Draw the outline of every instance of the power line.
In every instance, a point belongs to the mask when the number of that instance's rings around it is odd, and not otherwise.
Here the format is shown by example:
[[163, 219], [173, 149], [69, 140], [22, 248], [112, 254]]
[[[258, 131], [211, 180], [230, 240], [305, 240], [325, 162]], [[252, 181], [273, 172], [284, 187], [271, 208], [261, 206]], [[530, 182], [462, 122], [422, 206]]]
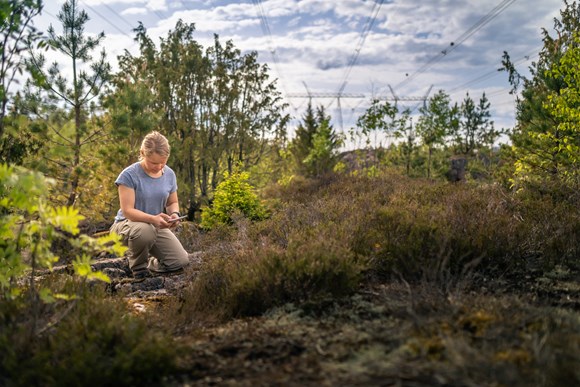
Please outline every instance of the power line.
[[373, 5], [370, 16], [368, 17], [356, 47], [354, 52], [350, 59], [342, 82], [338, 90], [339, 96], [343, 92], [345, 87], [348, 80], [349, 75], [357, 61], [366, 39], [374, 24], [384, 0], [376, 0]]
[[[371, 99], [371, 96], [362, 93], [358, 94], [352, 93], [345, 93], [341, 94], [328, 92], [309, 92], [307, 93], [291, 93], [287, 94], [287, 98], [312, 98], [310, 99], [319, 98], [325, 99], [327, 98], [334, 99], [340, 96], [341, 98], [358, 99]], [[420, 96], [412, 96], [384, 95], [374, 96], [373, 100], [374, 99], [382, 100], [401, 101], [405, 101], [409, 102], [416, 101], [422, 101], [426, 99], [426, 95]], [[428, 89], [431, 90], [432, 86]]]
[[42, 9], [41, 14], [43, 14], [43, 13], [48, 15], [57, 20], [59, 20], [58, 17], [49, 12], [44, 9]]
[[494, 19], [508, 7], [517, 0], [504, 0], [493, 9], [487, 15], [482, 18], [477, 22], [469, 29], [456, 39], [456, 43], [447, 50], [447, 54], [448, 53], [453, 50], [480, 29], [492, 20]]
[[[264, 36], [268, 41], [269, 45], [268, 49], [272, 57], [276, 71], [280, 79], [282, 88], [284, 89], [284, 93], [287, 94], [283, 79], [282, 72], [281, 72], [277, 53], [274, 47], [273, 42], [272, 34], [269, 25], [266, 13], [265, 13], [262, 2], [261, 0], [252, 0], [254, 5], [257, 10], [257, 13], [260, 20], [261, 29]], [[295, 110], [295, 108], [290, 101], [290, 103]]]
[[154, 12], [155, 14], [160, 20], [164, 20], [165, 16], [160, 13], [159, 11], [155, 10], [153, 10], [153, 14]]
[[[499, 70], [495, 69], [476, 78], [468, 81], [454, 88], [449, 91], [451, 93], [464, 89], [471, 85], [496, 76], [499, 75]], [[539, 49], [533, 51], [514, 62], [514, 65], [518, 65], [526, 62], [535, 57], [539, 55], [538, 53]]]
[[[422, 96], [399, 96], [394, 93], [390, 87], [392, 95], [369, 96], [365, 94], [340, 93], [325, 93], [321, 92], [315, 93], [311, 92], [305, 84], [307, 92], [305, 93], [295, 93], [287, 94], [287, 98], [308, 98], [310, 101], [314, 98], [337, 100], [337, 107], [339, 111], [339, 126], [344, 132], [342, 112], [342, 107], [340, 103], [340, 99], [359, 99], [363, 101], [373, 99], [387, 101], [395, 101], [395, 103], [400, 101], [407, 102], [418, 102], [412, 110], [413, 111], [422, 103], [424, 104], [433, 87], [434, 86], [430, 86], [427, 92]], [[332, 101], [326, 106], [327, 110], [332, 104]], [[360, 105], [360, 103], [356, 106]]]
[[126, 18], [122, 17], [109, 6], [109, 5], [105, 3], [101, 4], [106, 7], [112, 14], [114, 14], [121, 20], [129, 27], [132, 29], [136, 28], [128, 22]]
[[104, 17], [91, 6], [85, 3], [84, 1], [80, 0], [81, 4], [82, 3], [98, 16], [105, 21], [114, 28], [122, 34], [130, 38], [131, 38], [127, 33], [119, 28], [116, 24], [112, 23], [109, 19]]
[[510, 89], [506, 88], [502, 88], [502, 89], [491, 92], [485, 95], [489, 96], [487, 97], [492, 97], [498, 95], [505, 94], [503, 93], [507, 93], [509, 94]]
[[342, 130], [343, 128], [343, 122], [341, 102], [341, 96], [342, 96], [352, 69], [356, 63], [366, 39], [373, 26], [384, 0], [375, 0], [370, 16], [367, 19], [354, 52], [350, 59], [343, 79], [336, 95], [338, 109], [339, 111], [339, 124]]
[[433, 65], [454, 50], [466, 40], [494, 19], [517, 0], [504, 0], [495, 7], [487, 14], [479, 20], [471, 27], [461, 35], [445, 49], [441, 51], [422, 66], [414, 73], [408, 76], [396, 86], [398, 88], [410, 82], [419, 75], [423, 73]]

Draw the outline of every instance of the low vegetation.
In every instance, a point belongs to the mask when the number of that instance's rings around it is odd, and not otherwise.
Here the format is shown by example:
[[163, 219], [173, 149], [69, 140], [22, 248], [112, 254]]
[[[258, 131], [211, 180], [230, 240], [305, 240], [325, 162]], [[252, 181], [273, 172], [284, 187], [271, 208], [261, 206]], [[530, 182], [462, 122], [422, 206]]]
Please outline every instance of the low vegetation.
[[538, 199], [524, 198], [510, 194], [497, 185], [460, 184], [456, 185], [414, 180], [387, 174], [376, 178], [346, 176], [325, 181], [301, 181], [269, 195], [275, 195], [277, 209], [270, 218], [259, 223], [251, 223], [242, 217], [235, 224], [203, 237], [206, 244], [201, 248], [207, 261], [205, 269], [193, 284], [183, 307], [228, 317], [259, 314], [274, 306], [334, 295], [352, 294], [362, 286], [393, 280], [402, 280], [415, 283], [425, 281], [446, 288], [474, 276], [496, 276], [523, 273], [536, 270], [549, 271], [557, 267], [574, 265], [578, 255], [580, 220], [572, 202], [557, 202], [548, 198]]
[[42, 315], [51, 315], [53, 324], [31, 337], [27, 329], [31, 311], [19, 304], [3, 302], [0, 317], [1, 330], [0, 343], [4, 349], [0, 357], [0, 384], [7, 386], [31, 386], [35, 385], [68, 386], [78, 385], [80, 380], [89, 380], [95, 385], [117, 385], [121, 386], [154, 385], [176, 370], [176, 351], [171, 338], [165, 332], [151, 331], [144, 320], [128, 313], [126, 306], [117, 300], [111, 300], [101, 291], [85, 289], [82, 296], [66, 304], [45, 305], [41, 311]]
[[578, 310], [580, 287], [574, 284], [580, 274], [577, 259], [580, 218], [574, 208], [579, 203], [514, 195], [495, 185], [433, 183], [386, 174], [375, 178], [346, 176], [324, 180], [298, 180], [290, 186], [269, 191], [267, 195], [276, 206], [271, 218], [254, 224], [240, 217], [234, 224], [199, 236], [199, 247], [204, 253], [204, 267], [177, 303], [162, 309], [166, 325], [180, 332], [188, 352], [181, 377], [202, 385], [218, 381], [247, 384], [269, 380], [285, 383], [371, 384], [408, 381], [422, 385], [557, 385], [565, 380], [580, 382], [580, 375], [573, 364], [580, 360]]
[[[577, 312], [580, 290], [573, 285], [579, 276], [578, 255], [580, 220], [576, 202], [513, 194], [496, 185], [435, 183], [386, 173], [374, 177], [345, 175], [313, 180], [298, 178], [286, 186], [275, 185], [262, 193], [264, 203], [270, 203], [270, 218], [254, 222], [240, 214], [210, 231], [198, 230], [194, 224], [186, 224], [179, 236], [188, 248], [203, 252], [202, 270], [189, 272], [191, 284], [176, 298], [170, 298], [142, 317], [132, 314], [121, 296], [103, 293], [104, 286], [62, 278], [58, 273], [45, 278], [47, 287], [76, 297], [42, 304], [27, 304], [27, 295], [3, 301], [1, 340], [12, 349], [3, 353], [0, 362], [4, 383], [66, 385], [83, 378], [117, 385], [191, 383], [203, 385], [222, 380], [244, 384], [259, 381], [362, 383], [409, 380], [429, 385], [451, 383], [489, 385], [552, 385], [564, 379], [580, 381], [575, 365], [580, 357], [577, 340], [580, 330]], [[44, 329], [31, 333], [24, 321], [45, 320]]]

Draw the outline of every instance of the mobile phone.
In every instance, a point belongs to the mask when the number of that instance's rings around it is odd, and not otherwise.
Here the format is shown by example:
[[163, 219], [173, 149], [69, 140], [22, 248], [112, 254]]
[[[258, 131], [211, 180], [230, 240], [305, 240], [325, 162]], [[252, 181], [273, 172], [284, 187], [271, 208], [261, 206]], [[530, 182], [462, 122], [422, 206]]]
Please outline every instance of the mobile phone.
[[170, 219], [166, 222], [172, 223], [176, 221], [186, 219], [187, 217], [187, 215], [183, 215], [185, 216], [181, 216], [177, 218], [171, 219]]

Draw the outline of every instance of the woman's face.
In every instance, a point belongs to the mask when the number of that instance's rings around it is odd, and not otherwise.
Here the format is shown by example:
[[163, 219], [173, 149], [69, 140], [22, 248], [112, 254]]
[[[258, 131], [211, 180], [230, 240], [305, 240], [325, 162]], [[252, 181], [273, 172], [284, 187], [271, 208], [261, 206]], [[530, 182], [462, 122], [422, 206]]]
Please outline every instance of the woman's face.
[[168, 157], [160, 155], [156, 153], [152, 153], [151, 155], [143, 157], [143, 165], [147, 172], [151, 174], [157, 174], [161, 172], [166, 164], [168, 159]]

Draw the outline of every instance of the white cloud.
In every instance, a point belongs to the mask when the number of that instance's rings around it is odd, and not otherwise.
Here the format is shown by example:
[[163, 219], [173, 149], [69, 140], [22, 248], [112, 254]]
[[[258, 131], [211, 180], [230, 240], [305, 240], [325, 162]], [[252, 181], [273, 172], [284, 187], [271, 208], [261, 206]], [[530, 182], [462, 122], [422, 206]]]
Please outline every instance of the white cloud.
[[[77, 0], [77, 2], [81, 7], [88, 6], [112, 5], [125, 5], [125, 4], [129, 5], [142, 4], [146, 4], [148, 0], [83, 0], [81, 1]], [[57, 0], [60, 4], [64, 3], [64, 0]]]
[[164, 11], [168, 9], [167, 5], [165, 0], [148, 0], [146, 4], [147, 9], [151, 10], [152, 11]]
[[[460, 102], [467, 91], [474, 96], [489, 93], [495, 115], [505, 123], [513, 122], [513, 102], [507, 94], [509, 87], [505, 73], [486, 77], [476, 82], [477, 78], [500, 67], [501, 55], [505, 49], [517, 60], [541, 48], [541, 27], [550, 30], [562, 4], [561, 0], [538, 0], [516, 1], [481, 28], [476, 26], [499, 2], [490, 3], [477, 0], [428, 0], [413, 2], [406, 0], [387, 0], [382, 5], [347, 80], [346, 93], [388, 93], [388, 86], [402, 85], [395, 91], [400, 95], [423, 95], [433, 84], [433, 90], [453, 90]], [[134, 49], [133, 34], [128, 26], [135, 26], [141, 20], [154, 42], [159, 43], [159, 37], [165, 37], [179, 19], [197, 26], [194, 38], [203, 45], [211, 44], [213, 34], [218, 33], [222, 42], [232, 39], [235, 46], [244, 52], [259, 51], [259, 61], [268, 62], [273, 78], [279, 78], [285, 92], [304, 92], [304, 82], [314, 92], [335, 93], [345, 78], [348, 63], [355, 53], [365, 27], [378, 6], [376, 0], [262, 0], [260, 9], [253, 1], [208, 0], [204, 1], [128, 0], [83, 0], [82, 4], [89, 5], [102, 15], [111, 18], [107, 23], [88, 9], [92, 24], [91, 32], [103, 30], [107, 33], [106, 47], [112, 59], [126, 48]], [[264, 36], [260, 18], [261, 11], [266, 17], [272, 36]], [[342, 105], [360, 109], [364, 109], [365, 103], [345, 99]], [[125, 19], [125, 25], [118, 24], [126, 34], [122, 35], [109, 24], [119, 22], [118, 15]], [[458, 45], [450, 46], [450, 42], [456, 42], [476, 27], [473, 34]], [[56, 15], [55, 2], [46, 5]], [[297, 107], [305, 101], [298, 99], [291, 102]], [[452, 48], [448, 54], [439, 58], [441, 51]], [[272, 49], [276, 52], [277, 64], [273, 62]], [[318, 101], [333, 106], [328, 98]], [[113, 18], [110, 8], [118, 12]], [[433, 64], [420, 70], [435, 59]]]
[[135, 7], [133, 8], [128, 8], [122, 11], [121, 14], [121, 15], [125, 16], [130, 15], [144, 15], [148, 13], [147, 9], [143, 8]]

